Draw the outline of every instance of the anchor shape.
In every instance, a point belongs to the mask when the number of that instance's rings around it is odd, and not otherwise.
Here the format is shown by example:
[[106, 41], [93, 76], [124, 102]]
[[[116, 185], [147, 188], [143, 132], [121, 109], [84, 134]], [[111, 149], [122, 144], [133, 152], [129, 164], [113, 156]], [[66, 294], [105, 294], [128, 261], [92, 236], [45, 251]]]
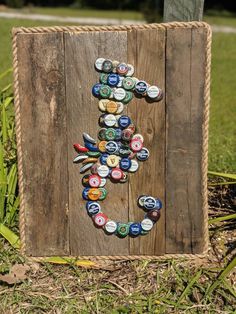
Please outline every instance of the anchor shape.
[[90, 169], [91, 174], [85, 174], [82, 179], [82, 183], [85, 188], [82, 193], [83, 199], [87, 201], [86, 205], [87, 213], [93, 220], [96, 227], [103, 228], [106, 234], [114, 234], [121, 238], [128, 236], [134, 237], [147, 234], [152, 229], [154, 224], [159, 220], [162, 203], [160, 199], [149, 195], [142, 195], [138, 197], [137, 204], [141, 208], [146, 212], [144, 218], [141, 222], [116, 222], [110, 219], [103, 213], [99, 202], [105, 199], [107, 195], [107, 191], [105, 187], [108, 178], [115, 183], [124, 183], [128, 181], [128, 173], [136, 172], [139, 167], [139, 162], [146, 161], [149, 157], [149, 150], [143, 146], [144, 142], [144, 138], [141, 134], [135, 133], [136, 128], [128, 115], [122, 115], [124, 108], [132, 99], [135, 95], [149, 98], [149, 100], [158, 101], [162, 99], [163, 93], [159, 87], [150, 85], [144, 81], [133, 77], [134, 71], [134, 67], [130, 64], [125, 63], [102, 58], [98, 58], [95, 62], [95, 68], [100, 74], [100, 82], [95, 84], [92, 89], [92, 95], [100, 99], [98, 106], [102, 114], [99, 119], [99, 124], [101, 128], [98, 133], [99, 143], [87, 133], [83, 133], [84, 146], [80, 144], [74, 144], [75, 150], [79, 153], [74, 159], [74, 163], [83, 162], [79, 173], [84, 173]]

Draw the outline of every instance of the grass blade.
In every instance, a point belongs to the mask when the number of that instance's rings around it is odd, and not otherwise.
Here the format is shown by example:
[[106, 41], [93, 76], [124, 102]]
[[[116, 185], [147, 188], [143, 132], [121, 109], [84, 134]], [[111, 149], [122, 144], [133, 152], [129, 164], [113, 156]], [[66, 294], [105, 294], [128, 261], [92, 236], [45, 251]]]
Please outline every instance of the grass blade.
[[13, 206], [12, 204], [11, 210], [6, 213], [6, 218], [4, 222], [8, 225], [10, 225], [10, 227], [13, 223], [15, 218], [15, 215], [18, 209], [20, 204], [20, 199], [18, 195], [15, 200]]
[[7, 91], [8, 90], [12, 87], [12, 84], [11, 83], [7, 85], [1, 90], [1, 94]]
[[211, 219], [208, 220], [208, 223], [211, 224], [218, 222], [225, 221], [227, 220], [236, 219], [236, 214], [232, 214], [230, 215], [222, 216]]
[[96, 263], [89, 260], [77, 260], [72, 258], [54, 257], [44, 258], [43, 262], [47, 262], [55, 264], [73, 264], [77, 266], [88, 267], [92, 267], [96, 266]]
[[236, 180], [236, 174], [221, 173], [219, 172], [208, 171], [208, 174], [212, 175], [226, 178]]
[[12, 73], [13, 69], [14, 68], [10, 68], [8, 69], [4, 72], [0, 74], [0, 81], [2, 79], [10, 73]]
[[18, 236], [3, 224], [1, 222], [0, 225], [0, 233], [14, 248], [19, 249], [20, 247], [20, 240]]
[[236, 299], [236, 292], [232, 286], [231, 288], [231, 285], [229, 283], [225, 278], [223, 281], [223, 284], [228, 291], [235, 297], [235, 301]]
[[7, 212], [11, 212], [13, 204], [14, 204], [16, 188], [17, 184], [17, 169], [16, 164], [15, 162], [12, 166], [8, 175], [8, 188], [7, 195], [8, 193], [7, 200]]
[[176, 304], [176, 306], [177, 308], [180, 303], [184, 298], [184, 297], [188, 295], [192, 287], [195, 283], [200, 277], [202, 273], [202, 270], [199, 270], [196, 274], [191, 280], [182, 293], [178, 300]]
[[236, 181], [226, 181], [224, 182], [223, 180], [222, 182], [214, 183], [208, 183], [208, 186], [214, 186], [225, 185], [236, 184]]
[[4, 151], [2, 143], [0, 138], [0, 222], [2, 221], [4, 216], [5, 210], [5, 199], [7, 188], [7, 182], [6, 171], [4, 163]]
[[12, 103], [14, 98], [9, 96], [10, 97], [8, 97], [4, 100], [4, 104], [6, 110], [8, 106]]
[[206, 292], [205, 297], [210, 295], [217, 287], [217, 286], [221, 284], [222, 282], [228, 275], [231, 271], [233, 269], [236, 267], [236, 257], [233, 258], [233, 259], [227, 266], [220, 274], [218, 277], [209, 288]]
[[2, 115], [1, 119], [2, 133], [2, 139], [4, 145], [7, 141], [7, 125], [8, 127], [6, 112], [4, 103], [0, 103], [0, 104], [2, 107]]

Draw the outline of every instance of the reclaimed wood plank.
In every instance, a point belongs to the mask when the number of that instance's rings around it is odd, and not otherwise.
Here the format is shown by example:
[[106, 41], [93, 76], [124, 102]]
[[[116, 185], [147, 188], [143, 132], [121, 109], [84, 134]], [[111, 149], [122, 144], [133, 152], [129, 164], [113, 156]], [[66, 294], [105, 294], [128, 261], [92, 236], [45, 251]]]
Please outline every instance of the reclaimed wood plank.
[[[144, 136], [144, 146], [148, 148], [150, 152], [150, 156], [148, 160], [144, 162], [139, 162], [140, 168], [136, 173], [130, 175], [129, 188], [129, 221], [141, 221], [144, 217], [144, 211], [137, 207], [137, 196], [144, 194], [151, 195], [160, 198], [163, 202], [163, 206], [161, 219], [159, 220], [149, 234], [142, 237], [130, 238], [130, 255], [160, 255], [165, 253], [165, 99], [159, 102], [147, 103], [147, 100], [143, 98], [139, 99], [135, 98], [129, 105], [128, 109], [128, 113], [138, 128], [138, 132]], [[128, 37], [128, 59], [129, 63], [134, 64], [135, 70], [134, 76], [147, 82], [152, 85], [157, 85], [163, 89], [165, 86], [165, 30], [159, 29], [157, 30], [140, 30], [129, 32]]]
[[[72, 163], [73, 159], [75, 155], [72, 144], [76, 142], [82, 142], [82, 132], [87, 132], [92, 136], [97, 138], [98, 126], [98, 118], [101, 114], [98, 109], [98, 100], [93, 97], [91, 93], [91, 88], [98, 80], [99, 75], [94, 68], [94, 61], [99, 57], [109, 58], [113, 60], [119, 60], [126, 61], [127, 57], [127, 32], [96, 32], [92, 33], [65, 34], [66, 63], [66, 94], [68, 106], [68, 145], [69, 157], [68, 161], [69, 177], [69, 204], [70, 226], [70, 247], [72, 255], [129, 255], [128, 238], [120, 239], [114, 236], [106, 236], [103, 231], [95, 228], [90, 217], [86, 214], [85, 203], [81, 196], [82, 190], [81, 181], [82, 175], [79, 174], [79, 166]], [[101, 203], [102, 209], [108, 217], [117, 221], [128, 221], [128, 184], [113, 184], [107, 181], [107, 185], [108, 195], [106, 200]]]
[[64, 51], [63, 34], [59, 33], [49, 34], [18, 34], [17, 38], [20, 105], [21, 133], [21, 142], [23, 154], [23, 177], [26, 221], [25, 225], [26, 237], [26, 255], [33, 256], [65, 255], [69, 254], [68, 245], [68, 221], [67, 217], [68, 201], [68, 195], [67, 184], [68, 180], [67, 163], [67, 129], [64, 71]]
[[167, 31], [166, 58], [166, 98], [167, 120], [167, 144], [166, 177], [166, 222], [166, 253], [202, 253], [204, 240], [203, 235], [203, 203], [201, 191], [201, 182], [202, 178], [201, 165], [202, 141], [202, 131], [204, 100], [205, 58], [206, 29], [172, 29]]
[[164, 22], [181, 21], [201, 21], [203, 17], [204, 1], [205, 0], [165, 0], [164, 3], [164, 11], [163, 18]]

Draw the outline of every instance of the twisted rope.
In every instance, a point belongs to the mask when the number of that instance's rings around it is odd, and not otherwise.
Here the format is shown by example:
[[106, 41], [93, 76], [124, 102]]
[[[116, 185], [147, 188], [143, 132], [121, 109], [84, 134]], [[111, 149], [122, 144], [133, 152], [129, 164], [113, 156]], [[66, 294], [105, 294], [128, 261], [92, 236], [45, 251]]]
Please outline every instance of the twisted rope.
[[17, 53], [17, 38], [16, 33], [13, 37], [12, 49], [13, 55], [13, 59], [14, 81], [14, 95], [15, 117], [16, 133], [17, 147], [17, 151], [18, 173], [18, 179], [19, 191], [20, 203], [19, 220], [19, 224], [21, 243], [21, 253], [25, 253], [26, 234], [25, 233], [25, 195], [24, 191], [23, 170], [23, 157], [21, 141], [22, 137], [21, 124], [20, 109], [19, 86], [18, 60]]
[[211, 29], [207, 24], [207, 37], [206, 46], [205, 75], [204, 98], [204, 107], [203, 118], [202, 133], [203, 137], [202, 148], [202, 159], [201, 163], [202, 169], [202, 186], [203, 208], [203, 224], [204, 246], [203, 251], [207, 253], [208, 247], [208, 194], [207, 185], [208, 179], [207, 175], [208, 171], [208, 131], [209, 119], [210, 97], [210, 83], [211, 61], [211, 47], [212, 33]]
[[[202, 141], [202, 159], [201, 163], [202, 177], [203, 216], [203, 229], [204, 245], [202, 254], [166, 254], [161, 256], [151, 255], [146, 255], [98, 256], [77, 256], [76, 259], [102, 260], [106, 259], [113, 260], [156, 260], [179, 259], [179, 258], [188, 259], [205, 258], [208, 251], [208, 206], [207, 183], [208, 155], [208, 127], [209, 117], [210, 95], [210, 78], [211, 56], [211, 30], [209, 25], [203, 22], [173, 22], [171, 23], [130, 25], [100, 26], [63, 26], [47, 27], [13, 28], [13, 65], [14, 73], [15, 115], [16, 130], [18, 153], [18, 172], [20, 199], [20, 205], [19, 222], [21, 242], [21, 252], [25, 255], [26, 244], [25, 221], [25, 199], [23, 175], [23, 165], [21, 140], [22, 136], [21, 126], [20, 111], [19, 86], [18, 61], [17, 54], [17, 35], [23, 33], [31, 34], [42, 33], [65, 32], [74, 33], [78, 32], [111, 31], [126, 31], [150, 29], [160, 29], [189, 28], [196, 28], [203, 27], [207, 29], [207, 42], [206, 46], [205, 75], [204, 98], [204, 106], [202, 132], [203, 136]], [[43, 261], [48, 257], [30, 257], [31, 260], [38, 261]], [[66, 258], [76, 258], [67, 256]]]
[[13, 28], [13, 35], [20, 33], [42, 33], [63, 32], [69, 32], [76, 33], [74, 32], [107, 31], [131, 31], [137, 29], [137, 30], [154, 29], [161, 29], [180, 28], [178, 27], [185, 28], [193, 28], [204, 27], [209, 28], [208, 24], [204, 22], [174, 22], [170, 23], [156, 23], [148, 24], [126, 25], [122, 25], [108, 26], [110, 25], [102, 26], [64, 26], [42, 27], [31, 27], [27, 28], [23, 27], [19, 28]]

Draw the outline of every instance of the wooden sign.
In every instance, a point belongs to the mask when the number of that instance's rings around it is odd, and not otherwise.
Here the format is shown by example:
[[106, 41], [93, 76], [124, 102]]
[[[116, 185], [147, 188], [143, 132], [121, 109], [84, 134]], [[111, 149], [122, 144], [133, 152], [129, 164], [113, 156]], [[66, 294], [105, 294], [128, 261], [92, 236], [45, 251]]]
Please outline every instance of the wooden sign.
[[[211, 33], [207, 24], [198, 22], [184, 23], [154, 24], [136, 26], [92, 27], [20, 28], [14, 30], [13, 46], [15, 86], [16, 126], [18, 149], [19, 182], [21, 202], [20, 211], [20, 228], [23, 254], [33, 257], [42, 257], [55, 255], [118, 258], [157, 258], [161, 256], [190, 256], [205, 253], [207, 245], [207, 148], [210, 66], [210, 44]], [[106, 236], [102, 230], [95, 228], [87, 214], [82, 194], [81, 176], [78, 165], [72, 163], [75, 156], [73, 144], [81, 141], [83, 131], [97, 138], [99, 112], [97, 99], [92, 96], [91, 88], [98, 79], [98, 74], [94, 69], [94, 61], [100, 56], [130, 63], [135, 67], [135, 76], [160, 87], [165, 91], [163, 101], [150, 103], [144, 99], [134, 98], [127, 107], [127, 113], [135, 123], [139, 131], [144, 137], [145, 145], [150, 151], [150, 158], [140, 166], [139, 171], [131, 175], [128, 184], [107, 184], [108, 196], [103, 203], [104, 212], [115, 221], [139, 221], [143, 219], [144, 212], [137, 206], [137, 197], [142, 194], [154, 195], [160, 198], [163, 203], [161, 218], [148, 235], [135, 238], [128, 237], [121, 239], [115, 236]]]

